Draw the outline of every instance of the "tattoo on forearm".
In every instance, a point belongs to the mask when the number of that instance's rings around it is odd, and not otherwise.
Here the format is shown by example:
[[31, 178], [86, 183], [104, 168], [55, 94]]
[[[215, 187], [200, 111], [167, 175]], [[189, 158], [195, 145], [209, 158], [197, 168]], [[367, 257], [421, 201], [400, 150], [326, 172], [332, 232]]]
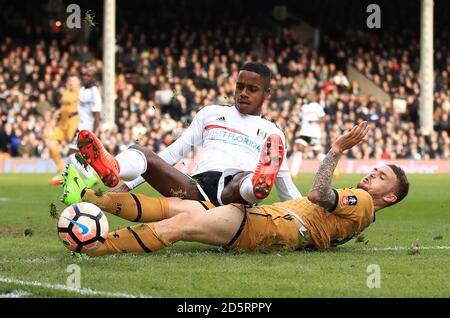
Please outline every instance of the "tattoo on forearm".
[[317, 191], [318, 195], [317, 203], [322, 206], [326, 208], [330, 208], [334, 205], [335, 195], [331, 188], [332, 176], [333, 172], [337, 165], [341, 155], [333, 151], [329, 151], [322, 163], [316, 175], [312, 186], [310, 191]]

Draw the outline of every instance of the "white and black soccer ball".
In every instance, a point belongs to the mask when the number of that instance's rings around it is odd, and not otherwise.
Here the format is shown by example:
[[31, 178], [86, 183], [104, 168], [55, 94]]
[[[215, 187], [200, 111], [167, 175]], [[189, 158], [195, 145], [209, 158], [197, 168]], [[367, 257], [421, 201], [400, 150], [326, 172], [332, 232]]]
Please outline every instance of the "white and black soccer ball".
[[60, 238], [65, 246], [71, 251], [85, 253], [94, 251], [100, 242], [104, 242], [109, 229], [108, 221], [105, 214], [101, 210], [100, 208], [93, 204], [85, 202], [74, 204], [64, 209], [59, 218], [57, 229], [59, 238]]

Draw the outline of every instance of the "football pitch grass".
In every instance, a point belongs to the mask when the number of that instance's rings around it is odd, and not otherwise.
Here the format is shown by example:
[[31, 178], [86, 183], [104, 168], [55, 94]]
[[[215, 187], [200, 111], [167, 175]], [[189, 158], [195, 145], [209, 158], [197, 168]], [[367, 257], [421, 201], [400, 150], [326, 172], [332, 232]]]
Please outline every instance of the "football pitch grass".
[[[55, 203], [60, 211], [65, 207], [59, 201], [62, 188], [46, 184], [50, 175], [26, 174], [0, 174], [0, 297], [10, 296], [39, 297], [129, 297], [137, 296], [152, 297], [284, 297], [289, 298], [312, 297], [450, 297], [450, 175], [409, 175], [411, 185], [408, 197], [400, 204], [377, 213], [376, 220], [358, 239], [354, 239], [339, 247], [322, 252], [283, 252], [275, 254], [225, 252], [219, 248], [196, 243], [178, 243], [168, 249], [152, 254], [124, 254], [93, 258], [77, 258], [71, 255], [59, 240], [56, 231], [56, 221], [49, 216], [49, 203]], [[361, 175], [342, 175], [332, 186], [339, 187], [354, 185], [360, 179]], [[80, 288], [68, 288], [67, 283], [73, 273], [71, 263], [80, 267]], [[302, 174], [297, 182], [302, 194], [306, 195], [313, 178], [313, 174]], [[107, 213], [111, 231], [132, 224]], [[134, 191], [152, 195], [156, 193], [145, 185]], [[271, 202], [278, 197], [273, 192], [267, 202]], [[379, 268], [379, 280], [374, 276]]]

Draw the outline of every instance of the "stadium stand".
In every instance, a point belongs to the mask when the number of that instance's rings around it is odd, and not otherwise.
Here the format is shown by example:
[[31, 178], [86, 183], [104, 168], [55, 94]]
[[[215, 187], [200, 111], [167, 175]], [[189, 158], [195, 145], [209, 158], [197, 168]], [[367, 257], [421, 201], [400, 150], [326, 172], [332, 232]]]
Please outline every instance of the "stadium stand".
[[[271, 100], [263, 111], [266, 117], [277, 123], [285, 132], [288, 143], [288, 156], [292, 153], [294, 140], [298, 138], [301, 123], [300, 108], [308, 99], [310, 92], [318, 92], [328, 120], [323, 125], [323, 144], [326, 150], [334, 138], [358, 119], [368, 120], [373, 128], [368, 141], [347, 154], [348, 158], [363, 159], [450, 159], [450, 123], [448, 31], [436, 32], [435, 49], [435, 101], [434, 110], [435, 132], [425, 136], [420, 129], [418, 109], [420, 89], [419, 72], [419, 36], [414, 28], [404, 32], [384, 30], [383, 35], [375, 32], [368, 36], [349, 26], [339, 34], [329, 31], [332, 20], [325, 19], [326, 14], [321, 14], [322, 20], [318, 23], [323, 29], [319, 50], [311, 49], [298, 43], [289, 31], [289, 24], [277, 21], [271, 17], [271, 2], [258, 1], [258, 10], [254, 9], [255, 1], [242, 4], [232, 1], [217, 8], [217, 2], [199, 1], [197, 10], [191, 10], [189, 1], [127, 1], [127, 8], [119, 3], [116, 67], [116, 129], [103, 131], [100, 137], [110, 152], [117, 153], [137, 142], [158, 152], [175, 140], [200, 108], [209, 104], [232, 104], [233, 90], [239, 67], [246, 61], [257, 60], [267, 63], [273, 72]], [[97, 34], [102, 29], [93, 29], [89, 43], [85, 44], [38, 19], [36, 28], [29, 25], [5, 26], [0, 37], [0, 156], [49, 158], [48, 139], [56, 118], [54, 114], [59, 107], [59, 100], [67, 74], [78, 73], [83, 62], [94, 61], [101, 70], [101, 52]], [[391, 96], [394, 102], [379, 103], [373, 97], [361, 94], [358, 83], [350, 81], [345, 73], [347, 64], [352, 65]], [[393, 103], [398, 100], [404, 101], [404, 111]], [[326, 12], [343, 10], [331, 5]], [[18, 40], [17, 33], [24, 35]]]

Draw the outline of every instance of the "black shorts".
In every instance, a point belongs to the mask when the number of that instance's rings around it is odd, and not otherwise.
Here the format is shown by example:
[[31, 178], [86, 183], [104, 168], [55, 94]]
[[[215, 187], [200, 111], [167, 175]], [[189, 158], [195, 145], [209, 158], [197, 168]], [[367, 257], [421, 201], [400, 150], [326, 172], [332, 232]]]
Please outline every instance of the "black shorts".
[[[316, 150], [320, 149], [321, 145], [321, 141], [320, 138], [316, 138], [314, 137], [301, 135], [298, 140], [303, 140], [307, 144], [313, 147], [314, 150]], [[305, 145], [306, 146], [304, 143], [300, 142], [300, 143]]]
[[[205, 201], [209, 201], [216, 206], [220, 206], [221, 205], [218, 200], [218, 194], [219, 196], [218, 189], [219, 181], [224, 173], [215, 171], [207, 171], [202, 173], [198, 174], [192, 176], [192, 178], [196, 180], [204, 192], [208, 197], [208, 198], [203, 197]], [[232, 180], [233, 176], [227, 176], [224, 181], [225, 186]]]

